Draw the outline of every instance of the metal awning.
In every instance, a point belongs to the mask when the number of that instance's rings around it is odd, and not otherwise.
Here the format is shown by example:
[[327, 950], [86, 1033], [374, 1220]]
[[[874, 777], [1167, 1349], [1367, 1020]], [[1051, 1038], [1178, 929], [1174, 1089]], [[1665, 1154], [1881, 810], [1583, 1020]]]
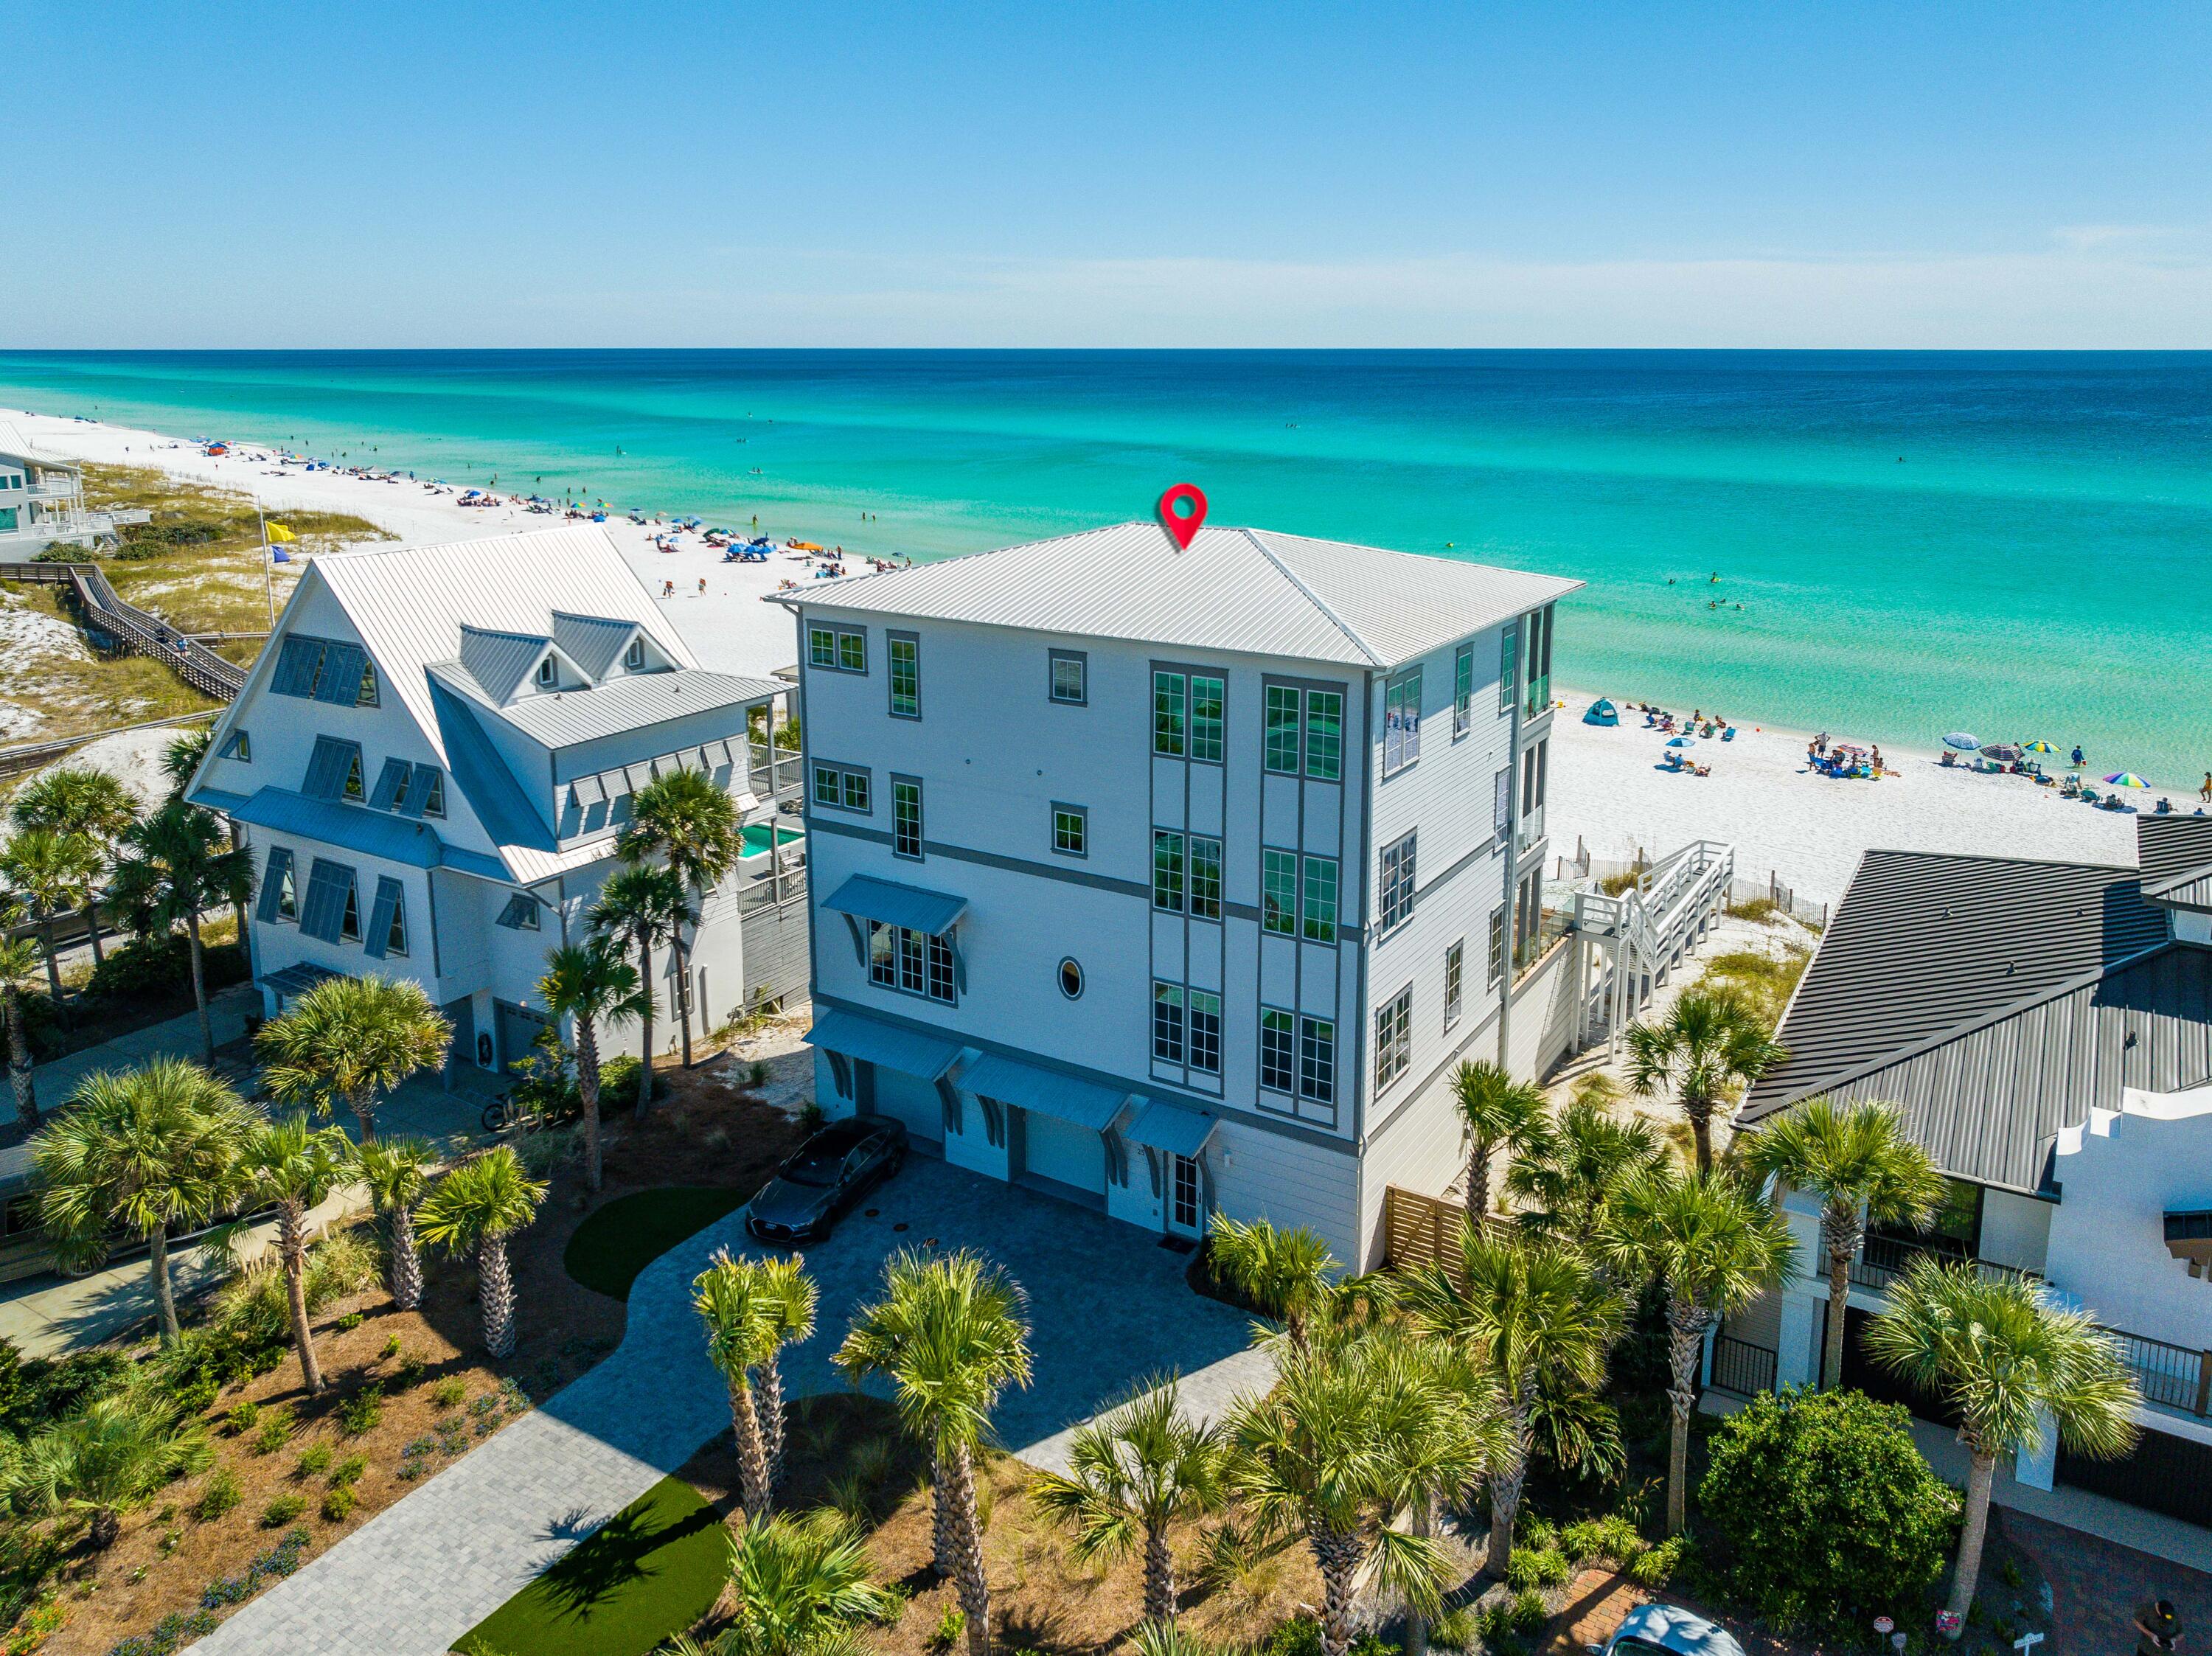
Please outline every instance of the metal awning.
[[258, 985], [287, 999], [297, 997], [323, 981], [349, 975], [331, 968], [307, 962], [297, 962], [261, 976]]
[[1128, 1094], [993, 1054], [986, 1054], [961, 1075], [957, 1085], [966, 1090], [1098, 1131], [1104, 1131], [1120, 1113]]
[[1219, 1125], [1218, 1117], [1158, 1100], [1149, 1100], [1124, 1134], [1131, 1143], [1167, 1153], [1194, 1159], [1200, 1154]]
[[809, 1044], [853, 1059], [880, 1065], [932, 1082], [942, 1076], [957, 1057], [960, 1048], [957, 1043], [896, 1026], [856, 1013], [835, 1009], [820, 1011], [805, 1039]]
[[854, 876], [846, 880], [825, 902], [828, 908], [860, 919], [907, 928], [932, 936], [943, 936], [960, 918], [968, 906], [966, 898], [865, 876]]

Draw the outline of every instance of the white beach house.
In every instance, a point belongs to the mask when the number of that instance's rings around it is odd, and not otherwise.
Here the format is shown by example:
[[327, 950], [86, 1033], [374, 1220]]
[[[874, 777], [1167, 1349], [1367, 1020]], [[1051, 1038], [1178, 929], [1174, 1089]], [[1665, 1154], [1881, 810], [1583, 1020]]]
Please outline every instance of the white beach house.
[[89, 545], [114, 537], [119, 524], [148, 521], [144, 511], [93, 512], [84, 506], [82, 468], [74, 463], [36, 450], [12, 423], [0, 422], [0, 559], [29, 557], [57, 542]]
[[1212, 1212], [1312, 1226], [1350, 1264], [1379, 1258], [1386, 1186], [1443, 1191], [1462, 1154], [1447, 1081], [1460, 1059], [1510, 1053], [1524, 1073], [1565, 1042], [1572, 1020], [1513, 1018], [1507, 984], [1539, 947], [1553, 604], [1575, 581], [1260, 531], [1205, 527], [1182, 551], [1158, 525], [1139, 523], [776, 594], [797, 613], [803, 670], [818, 1101], [833, 1114], [867, 1109], [900, 1118], [919, 1144], [963, 1167], [1050, 1192], [1149, 1229], [1196, 1239]]
[[[2048, 1489], [2056, 1479], [2212, 1526], [2212, 817], [2141, 816], [2136, 867], [1881, 851], [1868, 852], [1779, 1028], [1790, 1058], [1749, 1090], [1741, 1120], [1751, 1126], [1816, 1096], [1887, 1101], [1951, 1180], [1949, 1201], [1927, 1231], [1872, 1230], [1851, 1270], [1843, 1370], [1847, 1383], [1936, 1412], [1864, 1356], [1859, 1336], [1916, 1254], [1972, 1262], [1983, 1273], [2033, 1277], [2114, 1331], [2143, 1392], [2142, 1446], [2125, 1461], [2100, 1463], [2057, 1453], [2014, 1471], [2021, 1482]], [[1798, 1192], [1784, 1198], [1809, 1270], [1729, 1322], [1712, 1347], [1711, 1379], [1736, 1392], [1813, 1381], [1820, 1372], [1827, 1307], [1817, 1201]]]
[[[380, 974], [419, 980], [457, 1026], [451, 1062], [496, 1070], [525, 1056], [544, 1020], [535, 987], [551, 946], [581, 935], [582, 915], [613, 866], [614, 841], [636, 790], [672, 767], [707, 771], [745, 810], [747, 858], [705, 903], [691, 959], [694, 1017], [718, 1023], [764, 986], [779, 995], [805, 982], [802, 853], [795, 826], [775, 827], [777, 795], [793, 799], [799, 779], [795, 754], [773, 771], [765, 728], [789, 685], [704, 671], [602, 530], [566, 529], [441, 545], [325, 555], [310, 562], [243, 690], [221, 720], [189, 797], [246, 826], [258, 877], [251, 927], [252, 964], [270, 1011], [325, 975]], [[673, 961], [662, 961], [655, 989], [663, 1009], [674, 1009]]]

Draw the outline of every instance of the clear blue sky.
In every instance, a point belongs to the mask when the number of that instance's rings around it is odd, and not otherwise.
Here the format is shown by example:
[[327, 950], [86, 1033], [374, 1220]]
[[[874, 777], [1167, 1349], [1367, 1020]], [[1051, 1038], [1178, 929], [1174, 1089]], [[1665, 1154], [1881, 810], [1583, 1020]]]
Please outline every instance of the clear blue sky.
[[716, 3], [143, 4], [129, 0], [0, 0], [8, 72], [0, 136], [15, 201], [0, 240], [0, 346], [1595, 344], [2212, 346], [2212, 4], [2111, 3], [1381, 5]]

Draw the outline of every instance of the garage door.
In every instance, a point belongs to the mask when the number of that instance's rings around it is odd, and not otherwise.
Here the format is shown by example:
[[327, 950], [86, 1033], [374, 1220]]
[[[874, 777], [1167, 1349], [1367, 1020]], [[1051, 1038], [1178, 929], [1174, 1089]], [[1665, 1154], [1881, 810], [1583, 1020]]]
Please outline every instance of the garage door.
[[1105, 1189], [1104, 1148], [1099, 1132], [1032, 1111], [1024, 1113], [1024, 1170], [1034, 1176], [1102, 1197]]
[[943, 1104], [933, 1083], [883, 1065], [873, 1065], [873, 1112], [902, 1121], [914, 1139], [933, 1145], [940, 1143], [943, 1137]]

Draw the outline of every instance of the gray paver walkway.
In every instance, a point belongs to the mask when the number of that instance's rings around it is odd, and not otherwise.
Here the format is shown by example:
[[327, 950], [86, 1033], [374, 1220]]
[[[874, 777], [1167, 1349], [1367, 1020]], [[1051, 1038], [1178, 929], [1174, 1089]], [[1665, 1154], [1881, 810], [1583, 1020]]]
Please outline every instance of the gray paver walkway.
[[[688, 1297], [690, 1280], [717, 1247], [747, 1250], [737, 1213], [655, 1260], [633, 1286], [623, 1344], [605, 1362], [244, 1609], [191, 1649], [204, 1656], [442, 1655], [453, 1641], [582, 1537], [687, 1459], [727, 1423], [726, 1392], [708, 1361]], [[1194, 1295], [1182, 1280], [1188, 1260], [1134, 1228], [929, 1161], [918, 1160], [857, 1210], [807, 1260], [823, 1295], [816, 1337], [793, 1352], [786, 1373], [794, 1395], [841, 1387], [830, 1360], [855, 1307], [876, 1289], [883, 1259], [897, 1246], [973, 1247], [1006, 1265], [1030, 1294], [1036, 1383], [1003, 1402], [997, 1416], [1003, 1440], [1025, 1459], [1051, 1464], [1067, 1429], [1140, 1380], [1171, 1368], [1184, 1373], [1193, 1408], [1212, 1413], [1235, 1391], [1266, 1381], [1265, 1362], [1247, 1350], [1248, 1319], [1231, 1308]]]

